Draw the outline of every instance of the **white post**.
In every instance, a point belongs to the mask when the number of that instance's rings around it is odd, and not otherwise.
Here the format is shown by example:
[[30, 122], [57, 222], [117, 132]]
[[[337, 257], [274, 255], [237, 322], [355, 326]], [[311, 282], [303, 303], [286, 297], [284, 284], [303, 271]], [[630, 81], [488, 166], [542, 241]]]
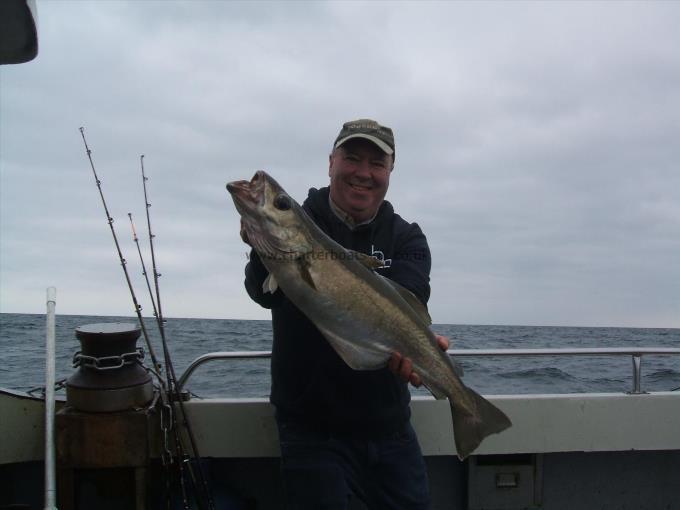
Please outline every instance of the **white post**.
[[45, 510], [57, 510], [56, 503], [55, 445], [54, 438], [55, 387], [55, 364], [56, 360], [55, 347], [55, 322], [56, 288], [50, 286], [47, 290], [46, 361], [45, 427]]

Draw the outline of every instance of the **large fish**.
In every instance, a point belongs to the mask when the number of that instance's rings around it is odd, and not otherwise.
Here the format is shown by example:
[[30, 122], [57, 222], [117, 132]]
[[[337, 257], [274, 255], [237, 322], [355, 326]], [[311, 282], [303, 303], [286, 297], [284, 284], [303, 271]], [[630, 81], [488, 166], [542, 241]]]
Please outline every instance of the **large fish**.
[[468, 456], [487, 435], [500, 432], [512, 425], [508, 417], [491, 403], [463, 384], [447, 354], [441, 350], [429, 325], [431, 321], [425, 308], [412, 293], [372, 271], [378, 264], [375, 258], [345, 249], [322, 232], [297, 203], [266, 172], [258, 171], [250, 181], [228, 182], [227, 187], [240, 214], [249, 241], [270, 273], [264, 284], [265, 290], [273, 292], [279, 286], [285, 294], [319, 329], [335, 350], [350, 367], [357, 370], [374, 370], [385, 366], [394, 351], [412, 360], [414, 369], [425, 385], [437, 399], [448, 398], [451, 408], [455, 442], [458, 456], [462, 459]]

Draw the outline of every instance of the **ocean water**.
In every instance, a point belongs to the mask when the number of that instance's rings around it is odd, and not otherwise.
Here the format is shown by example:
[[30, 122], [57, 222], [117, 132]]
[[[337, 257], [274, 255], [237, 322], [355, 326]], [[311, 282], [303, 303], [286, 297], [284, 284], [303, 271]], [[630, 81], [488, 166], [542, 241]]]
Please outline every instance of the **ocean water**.
[[[458, 360], [465, 370], [464, 380], [467, 385], [484, 394], [568, 393], [583, 392], [626, 392], [632, 389], [632, 363], [630, 356], [547, 356], [543, 357], [466, 357]], [[452, 348], [574, 348], [597, 347], [680, 347], [680, 329], [595, 328], [459, 325], [438, 324], [433, 326], [434, 330], [452, 339]], [[192, 360], [208, 352], [223, 351], [270, 350], [272, 333], [269, 321], [169, 318], [166, 324], [166, 335], [176, 375], [180, 377]], [[46, 320], [44, 315], [22, 314], [0, 314], [0, 387], [27, 391], [44, 385]], [[187, 389], [199, 397], [268, 397], [270, 381], [269, 359], [216, 361], [199, 367], [187, 384]], [[81, 348], [74, 332], [76, 327], [101, 322], [137, 322], [137, 318], [58, 315], [56, 319], [57, 356], [56, 363], [57, 381], [73, 374], [72, 355]], [[648, 355], [642, 359], [642, 390], [647, 391], [680, 390], [680, 355]], [[160, 342], [154, 320], [150, 318], [144, 320], [158, 358], [162, 360]], [[429, 394], [424, 389], [412, 389], [413, 394]], [[140, 338], [137, 345], [144, 347], [144, 340]]]

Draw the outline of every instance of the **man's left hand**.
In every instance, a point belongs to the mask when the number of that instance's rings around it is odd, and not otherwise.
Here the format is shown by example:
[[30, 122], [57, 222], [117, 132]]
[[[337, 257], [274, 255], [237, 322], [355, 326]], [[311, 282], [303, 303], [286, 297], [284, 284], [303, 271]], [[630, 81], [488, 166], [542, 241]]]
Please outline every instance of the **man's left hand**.
[[[422, 381], [419, 375], [413, 371], [413, 367], [411, 359], [407, 357], [403, 357], [400, 353], [394, 352], [388, 362], [388, 368], [394, 373], [400, 377], [405, 381], [410, 382], [413, 386], [418, 387], [422, 386]], [[450, 341], [446, 336], [435, 334], [436, 339], [440, 348], [445, 352], [449, 347]]]

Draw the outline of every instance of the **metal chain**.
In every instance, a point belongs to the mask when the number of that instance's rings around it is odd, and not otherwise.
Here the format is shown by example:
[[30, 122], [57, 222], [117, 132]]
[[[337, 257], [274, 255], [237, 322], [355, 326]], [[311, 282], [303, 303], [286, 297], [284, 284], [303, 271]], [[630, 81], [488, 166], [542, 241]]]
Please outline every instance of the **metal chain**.
[[172, 451], [170, 448], [170, 432], [173, 426], [173, 417], [172, 415], [173, 411], [172, 407], [165, 397], [162, 400], [160, 412], [160, 422], [163, 438], [163, 443], [161, 451], [161, 458], [163, 466], [168, 466], [173, 464], [174, 458]]
[[96, 357], [84, 355], [81, 351], [75, 352], [73, 359], [73, 367], [76, 368], [80, 366], [102, 371], [118, 369], [126, 365], [140, 363], [144, 358], [144, 351], [140, 346], [136, 351], [115, 356]]
[[[45, 399], [46, 387], [44, 386], [39, 386], [28, 390], [26, 393], [32, 396], [35, 396], [35, 393], [40, 393], [40, 398]], [[55, 392], [65, 388], [67, 379], [65, 378], [55, 382], [54, 388]]]

